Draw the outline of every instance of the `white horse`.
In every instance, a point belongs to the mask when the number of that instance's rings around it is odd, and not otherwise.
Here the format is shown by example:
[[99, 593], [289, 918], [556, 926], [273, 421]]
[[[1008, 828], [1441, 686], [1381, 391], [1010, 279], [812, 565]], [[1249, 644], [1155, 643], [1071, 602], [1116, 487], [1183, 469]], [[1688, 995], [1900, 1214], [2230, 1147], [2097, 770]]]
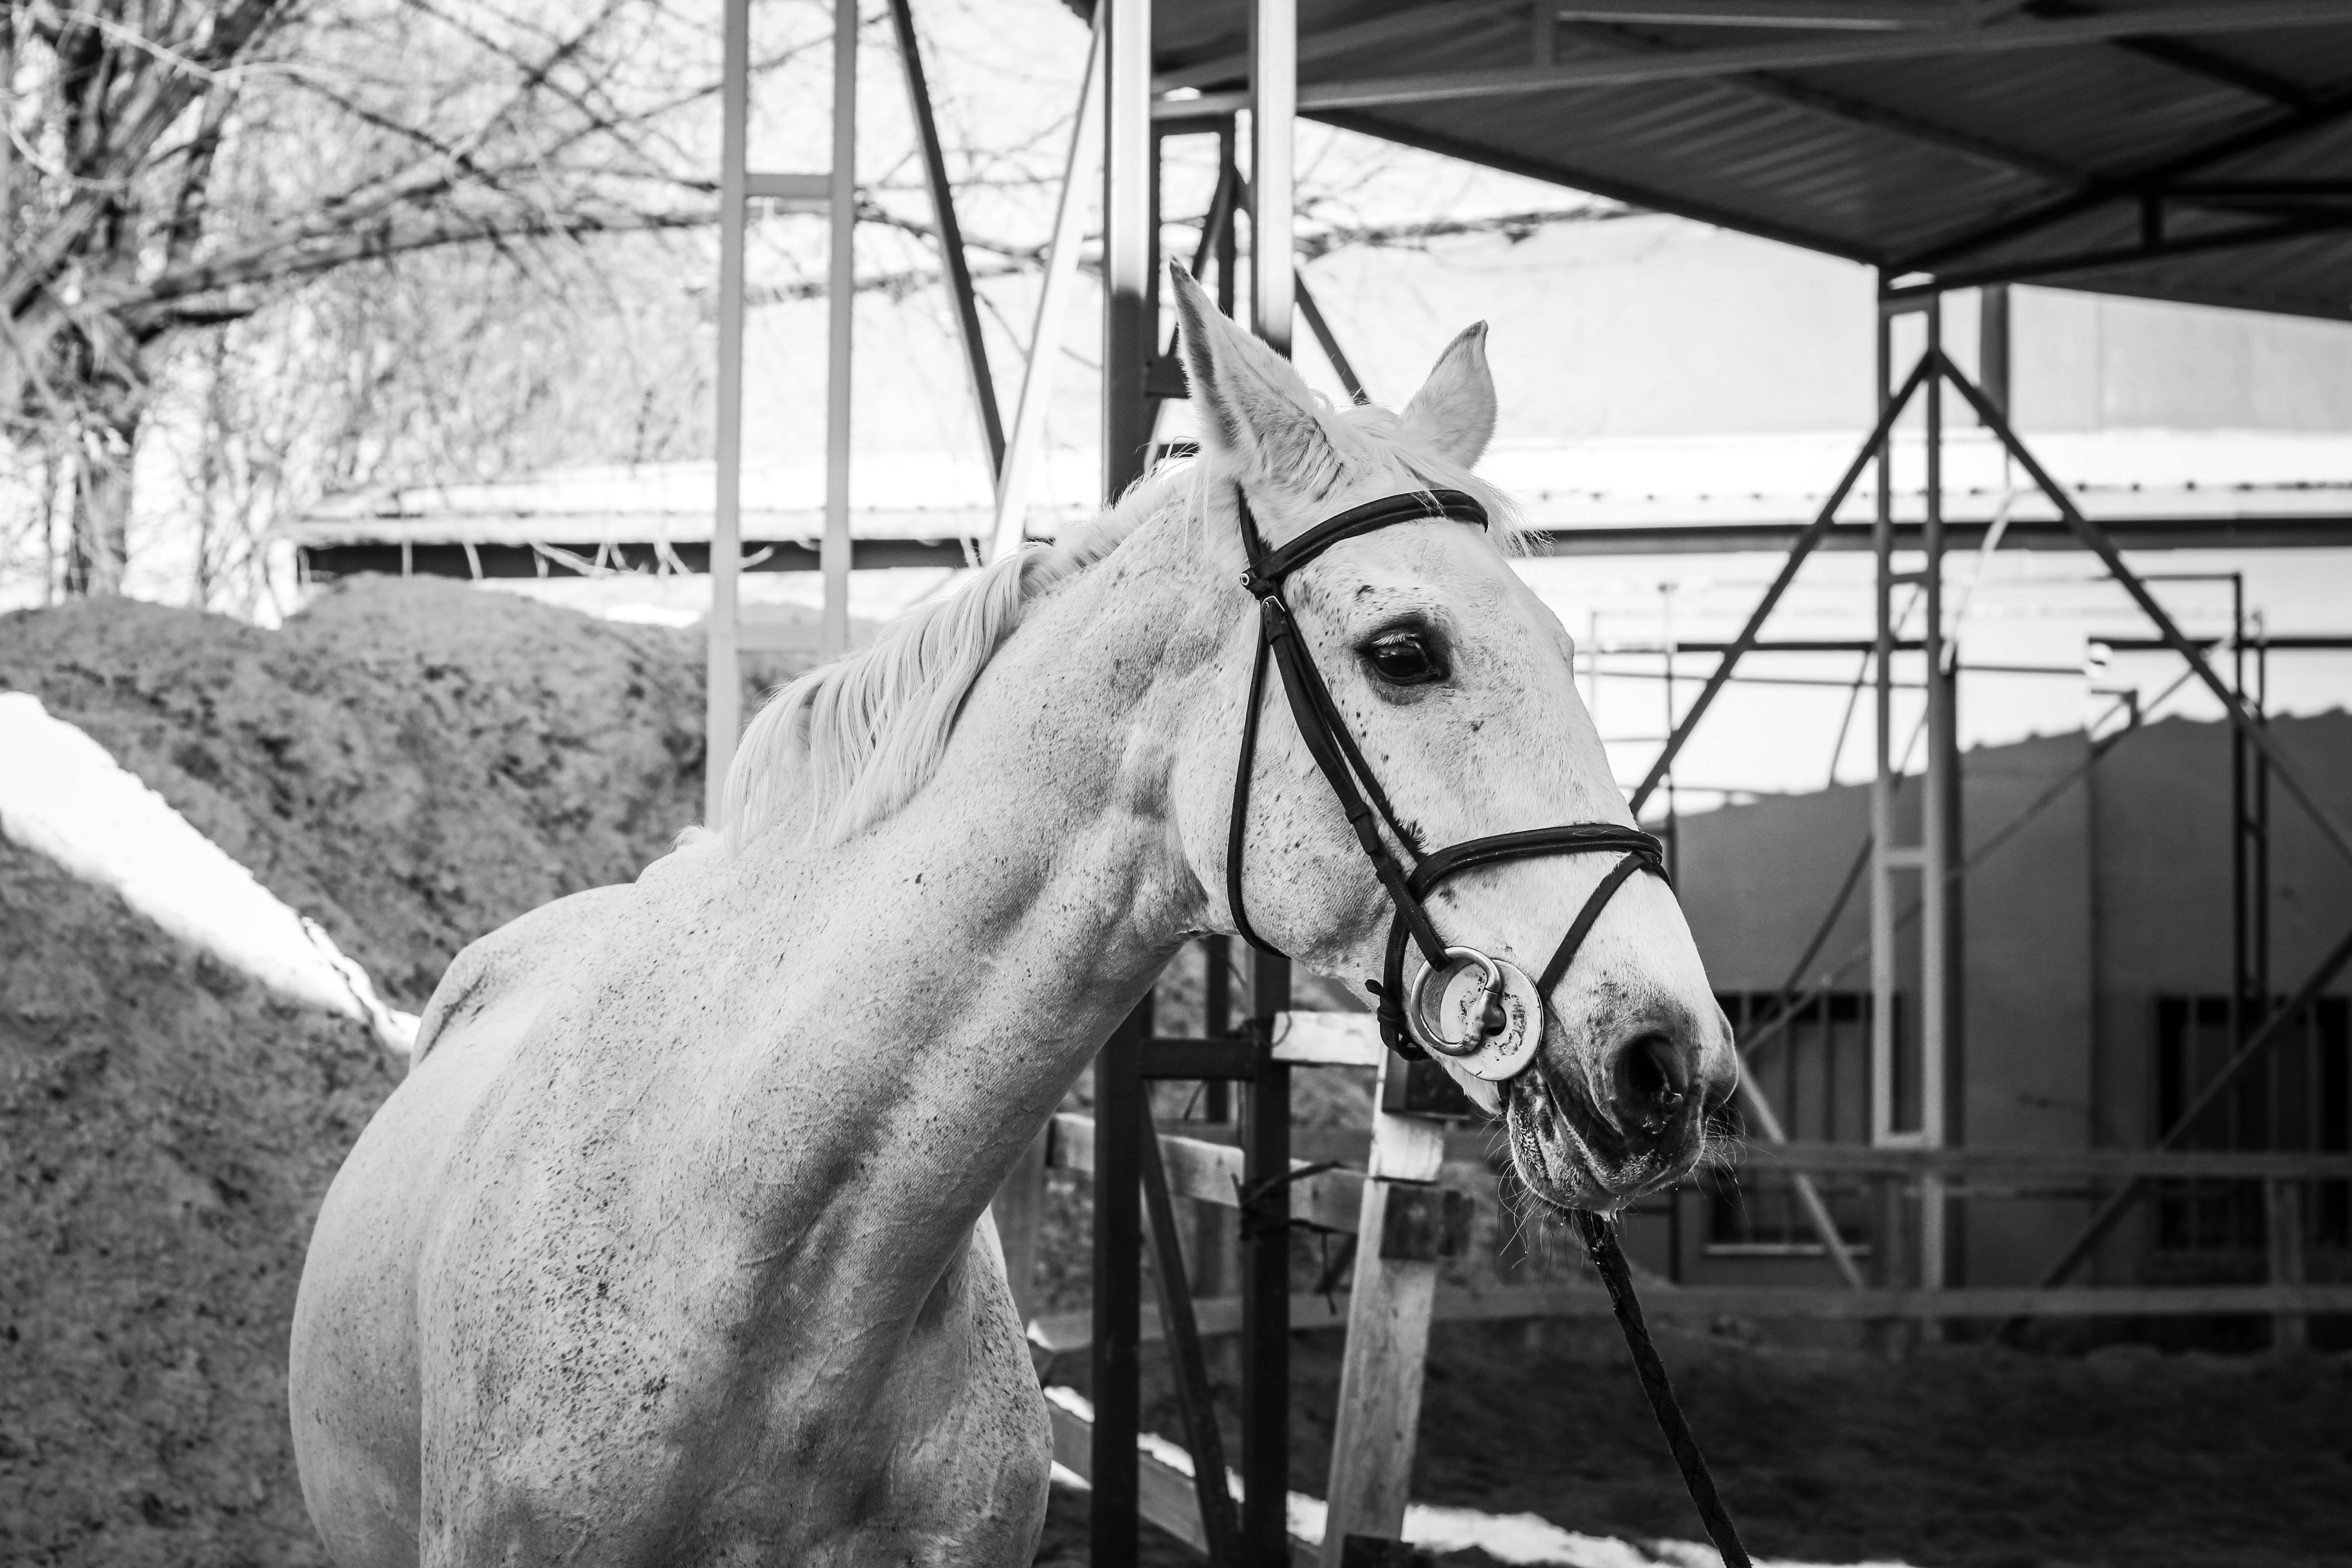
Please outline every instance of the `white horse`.
[[[773, 699], [751, 728], [729, 784], [726, 820], [627, 886], [577, 895], [524, 918], [462, 952], [429, 1005], [412, 1071], [364, 1132], [325, 1200], [302, 1283], [291, 1342], [290, 1414], [307, 1504], [342, 1568], [420, 1564], [1027, 1563], [1042, 1524], [1050, 1461], [1048, 1425], [984, 1209], [994, 1189], [1111, 1029], [1187, 938], [1235, 929], [1224, 893], [1228, 808], [1259, 617], [1238, 580], [1237, 487], [1273, 543], [1364, 500], [1444, 486], [1507, 508], [1471, 471], [1495, 423], [1482, 327], [1457, 337], [1404, 411], [1330, 407], [1179, 274], [1175, 289], [1203, 453], [1147, 479], [1087, 529], [1013, 557]], [[1339, 712], [1413, 830], [1433, 843], [1562, 822], [1631, 823], [1571, 677], [1570, 638], [1507, 564], [1503, 537], [1434, 518], [1346, 541], [1296, 574], [1287, 595]], [[1456, 1075], [1510, 1123], [1517, 1174], [1551, 1204], [1605, 1210], [1686, 1173], [1736, 1071], [1728, 1031], [1670, 891], [1637, 875], [1612, 900], [1547, 1005], [1536, 1069], [1501, 1086]], [[1250, 923], [1295, 959], [1359, 987], [1380, 970], [1390, 905], [1277, 697], [1267, 695], [1243, 836]], [[1536, 966], [1609, 866], [1588, 855], [1487, 866], [1447, 881], [1428, 905], [1446, 938]]]

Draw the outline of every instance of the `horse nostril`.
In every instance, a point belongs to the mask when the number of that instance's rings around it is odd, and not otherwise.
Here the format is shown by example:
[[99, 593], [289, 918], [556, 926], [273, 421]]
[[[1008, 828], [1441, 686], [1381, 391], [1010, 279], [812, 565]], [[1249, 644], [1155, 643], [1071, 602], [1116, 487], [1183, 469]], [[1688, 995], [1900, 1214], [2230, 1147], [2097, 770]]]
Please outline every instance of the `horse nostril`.
[[1626, 1043], [1618, 1056], [1615, 1073], [1615, 1108], [1621, 1124], [1654, 1138], [1666, 1130], [1689, 1100], [1686, 1075], [1671, 1041], [1663, 1034], [1652, 1031]]

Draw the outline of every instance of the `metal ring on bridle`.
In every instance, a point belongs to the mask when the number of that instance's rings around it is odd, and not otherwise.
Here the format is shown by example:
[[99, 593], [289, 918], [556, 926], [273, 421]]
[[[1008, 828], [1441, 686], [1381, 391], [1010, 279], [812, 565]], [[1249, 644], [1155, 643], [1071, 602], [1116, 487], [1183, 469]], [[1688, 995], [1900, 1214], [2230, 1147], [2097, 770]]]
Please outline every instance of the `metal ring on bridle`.
[[1501, 965], [1479, 950], [1463, 946], [1447, 946], [1444, 951], [1447, 965], [1425, 965], [1412, 981], [1408, 1004], [1408, 1018], [1421, 1026], [1414, 1032], [1423, 1043], [1444, 1055], [1459, 1058], [1475, 1055], [1486, 1046], [1486, 1036], [1475, 1032], [1461, 1039], [1447, 1039], [1428, 1019], [1423, 1002], [1431, 979], [1451, 977], [1454, 961], [1465, 960], [1476, 963], [1484, 969], [1484, 1002], [1472, 1017], [1482, 1018], [1487, 1009], [1499, 1002], [1507, 986]]

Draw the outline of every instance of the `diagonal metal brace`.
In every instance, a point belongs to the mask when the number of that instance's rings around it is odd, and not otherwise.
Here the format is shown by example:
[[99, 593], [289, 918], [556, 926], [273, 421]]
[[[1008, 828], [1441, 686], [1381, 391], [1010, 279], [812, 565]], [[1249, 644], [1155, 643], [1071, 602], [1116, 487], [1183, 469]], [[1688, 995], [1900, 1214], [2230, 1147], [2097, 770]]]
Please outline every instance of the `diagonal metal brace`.
[[2283, 754], [2269, 731], [2218, 676], [2197, 644], [2187, 638], [2140, 578], [2130, 568], [2104, 528], [2085, 517], [2026, 447], [1997, 408], [1938, 349], [1929, 351], [1937, 371], [1971, 405], [1982, 424], [1994, 434], [2060, 513], [2066, 525], [2100, 560], [2153, 624], [2165, 642], [2187, 661], [2202, 684], [2220, 700], [2232, 723], [2272, 768], [2326, 837], [2352, 862], [2352, 835], [2324, 808], [2298, 768]]
[[1886, 438], [1893, 425], [1930, 373], [1932, 362], [1924, 355], [1882, 413], [1875, 426], [1810, 525], [1793, 541], [1778, 576], [1761, 597], [1738, 637], [1722, 655], [1717, 665], [1630, 799], [1630, 809], [1636, 817], [1670, 769], [1693, 731], [1730, 678], [1740, 658], [1755, 646], [1764, 624], [1810, 554], [1833, 526], [1835, 515]]

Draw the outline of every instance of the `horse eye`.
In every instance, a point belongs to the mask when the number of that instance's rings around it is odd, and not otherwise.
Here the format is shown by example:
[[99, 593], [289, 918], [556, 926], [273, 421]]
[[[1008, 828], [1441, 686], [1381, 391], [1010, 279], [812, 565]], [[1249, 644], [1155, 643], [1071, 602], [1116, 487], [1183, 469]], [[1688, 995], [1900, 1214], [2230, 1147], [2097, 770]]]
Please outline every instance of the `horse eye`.
[[1407, 628], [1384, 632], [1372, 638], [1362, 649], [1363, 656], [1381, 678], [1394, 684], [1423, 684], [1444, 679], [1448, 671], [1431, 637], [1423, 630]]

